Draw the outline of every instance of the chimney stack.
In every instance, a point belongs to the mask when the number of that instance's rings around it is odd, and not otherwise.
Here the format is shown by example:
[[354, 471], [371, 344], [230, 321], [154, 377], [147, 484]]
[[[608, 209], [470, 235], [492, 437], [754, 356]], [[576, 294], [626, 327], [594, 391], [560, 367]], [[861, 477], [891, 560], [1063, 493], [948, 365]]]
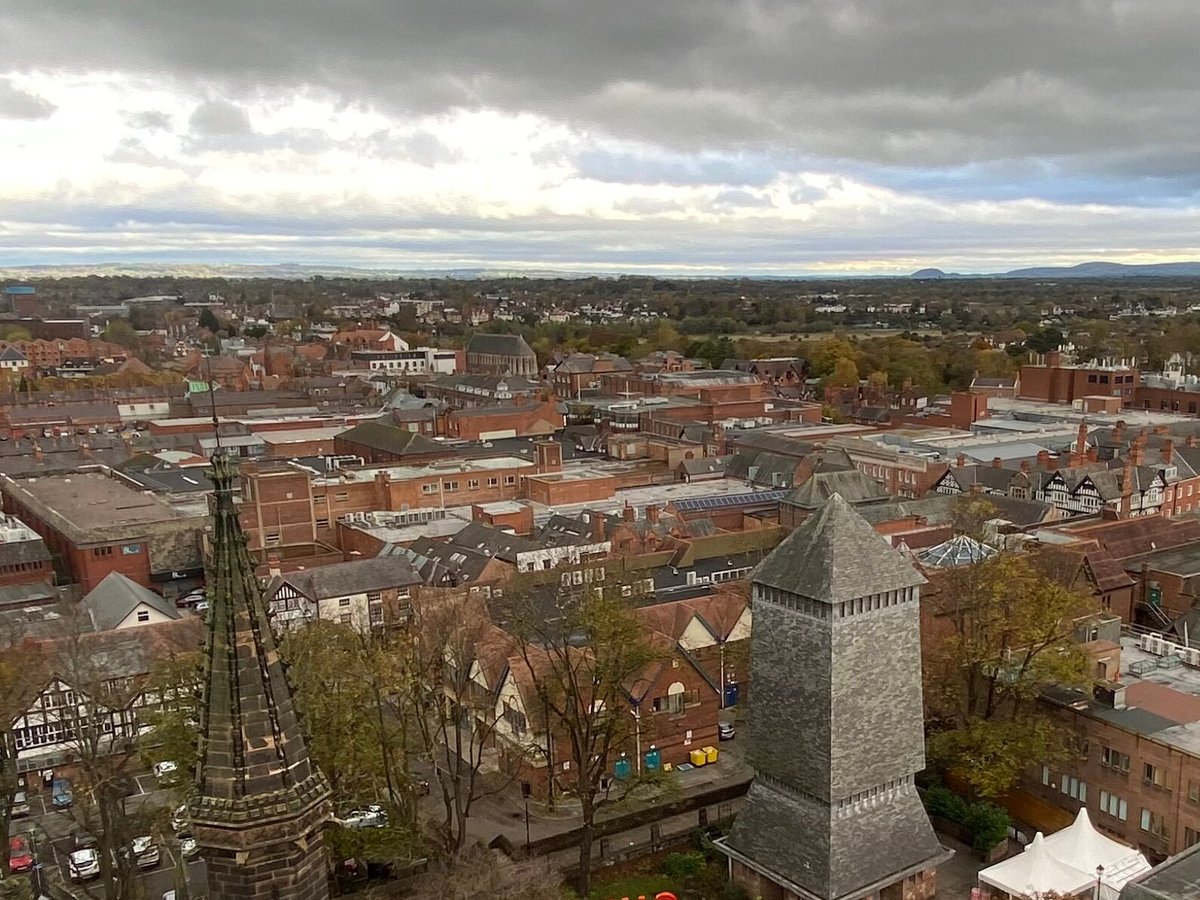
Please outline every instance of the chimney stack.
[[1131, 513], [1132, 507], [1131, 499], [1132, 495], [1133, 479], [1133, 467], [1131, 455], [1127, 455], [1125, 459], [1122, 475], [1121, 490], [1121, 504], [1120, 508], [1122, 516], [1126, 517]]
[[1003, 461], [1001, 457], [998, 456], [993, 458], [992, 463], [992, 467], [998, 469], [1003, 468]]
[[269, 553], [267, 557], [268, 573], [269, 577], [276, 577], [281, 575], [280, 558], [278, 553]]
[[1050, 470], [1049, 459], [1049, 451], [1044, 449], [1038, 452], [1037, 457], [1037, 465], [1039, 469], [1046, 470]]
[[622, 511], [623, 520], [626, 522], [635, 522], [637, 517], [636, 513], [636, 509], [631, 505], [627, 501]]
[[1027, 460], [1022, 460], [1020, 464], [1020, 472], [1027, 474], [1031, 471], [1031, 463]]
[[1086, 453], [1087, 443], [1087, 437], [1088, 429], [1085, 421], [1081, 421], [1078, 428], [1077, 440], [1075, 449], [1078, 457], [1082, 459]]
[[1089, 447], [1087, 451], [1086, 458], [1089, 463], [1093, 463], [1098, 462], [1099, 456], [1097, 447]]
[[966, 463], [966, 455], [962, 453], [958, 453], [956, 459], [956, 466], [959, 468], [965, 467]]
[[645, 516], [648, 522], [652, 524], [657, 524], [659, 520], [659, 508], [657, 504], [648, 504], [645, 508]]
[[1168, 466], [1173, 465], [1173, 457], [1174, 443], [1172, 439], [1168, 438], [1162, 443], [1161, 454], [1163, 463]]
[[1119, 420], [1114, 427], [1112, 435], [1115, 442], [1119, 442], [1123, 439], [1125, 427], [1125, 423], [1124, 420]]

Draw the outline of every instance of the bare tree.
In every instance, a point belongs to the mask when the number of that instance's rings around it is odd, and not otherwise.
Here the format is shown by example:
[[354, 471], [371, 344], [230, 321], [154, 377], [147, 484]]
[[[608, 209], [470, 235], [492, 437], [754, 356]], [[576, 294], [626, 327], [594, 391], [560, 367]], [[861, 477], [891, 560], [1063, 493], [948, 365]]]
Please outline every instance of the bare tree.
[[632, 693], [647, 667], [663, 658], [616, 585], [586, 584], [586, 578], [565, 577], [556, 585], [509, 585], [502, 605], [506, 628], [517, 638], [523, 671], [514, 674], [532, 684], [544, 721], [549, 767], [554, 771], [559, 760], [566, 764], [567, 775], [556, 782], [581, 804], [582, 822], [577, 890], [584, 898], [590, 894], [592, 854], [596, 813], [607, 803], [622, 799], [642, 783], [637, 777], [624, 781], [616, 796], [609, 791], [616, 756], [635, 740], [635, 717], [626, 714]]
[[415, 894], [424, 897], [437, 897], [446, 900], [562, 900], [563, 894], [561, 879], [544, 860], [515, 862], [494, 851], [477, 847], [465, 851], [450, 860], [448, 866], [443, 870], [426, 874], [418, 883]]
[[468, 822], [474, 800], [505, 787], [500, 781], [485, 789], [481, 776], [497, 720], [495, 685], [485, 685], [480, 677], [485, 654], [517, 646], [490, 623], [484, 606], [465, 593], [425, 600], [414, 606], [414, 620], [401, 640], [409, 663], [401, 667], [409, 675], [408, 686], [414, 721], [426, 755], [431, 760], [444, 809], [443, 836], [446, 850], [456, 854], [466, 843]]

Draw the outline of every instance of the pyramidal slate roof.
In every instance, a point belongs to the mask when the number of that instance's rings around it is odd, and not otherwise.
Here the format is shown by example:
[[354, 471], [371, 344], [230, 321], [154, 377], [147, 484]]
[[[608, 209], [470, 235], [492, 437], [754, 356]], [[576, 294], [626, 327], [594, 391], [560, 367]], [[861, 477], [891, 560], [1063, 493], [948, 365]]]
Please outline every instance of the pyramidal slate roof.
[[861, 517], [840, 494], [834, 493], [816, 515], [811, 516], [779, 545], [751, 574], [752, 582], [820, 601], [834, 603], [924, 584], [925, 580], [914, 567]]

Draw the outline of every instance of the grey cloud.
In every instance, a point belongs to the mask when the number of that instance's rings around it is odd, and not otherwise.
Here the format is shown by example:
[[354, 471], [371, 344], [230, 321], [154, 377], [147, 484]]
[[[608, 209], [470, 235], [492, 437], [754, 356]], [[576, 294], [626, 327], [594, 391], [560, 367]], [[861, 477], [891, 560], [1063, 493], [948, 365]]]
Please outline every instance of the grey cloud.
[[44, 98], [15, 87], [8, 79], [0, 79], [0, 118], [34, 120], [47, 118], [56, 110], [56, 106]]
[[167, 112], [153, 110], [145, 110], [137, 112], [127, 113], [125, 118], [128, 125], [139, 130], [154, 131], [169, 131], [173, 129], [173, 119]]
[[8, 64], [28, 68], [110, 68], [117, 59], [133, 71], [221, 86], [228, 96], [306, 88], [403, 112], [433, 112], [456, 106], [537, 111], [600, 133], [657, 142], [681, 150], [761, 148], [895, 165], [953, 164], [1034, 155], [1070, 155], [1085, 169], [1094, 150], [1131, 154], [1164, 134], [1196, 151], [1200, 148], [1200, 86], [1195, 77], [1194, 51], [1200, 28], [1192, 0], [1058, 0], [957, 0], [901, 0], [885, 4], [860, 0], [634, 0], [582, 3], [575, 0], [364, 0], [349, 7], [318, 0], [212, 0], [204, 4], [126, 4], [81, 0], [66, 21], [48, 4], [23, 4], [6, 14]]
[[211, 100], [200, 104], [193, 112], [189, 119], [189, 129], [192, 135], [202, 138], [238, 136], [251, 134], [252, 130], [248, 114], [242, 106], [222, 100]]
[[714, 197], [712, 202], [714, 207], [739, 208], [769, 208], [775, 205], [770, 197], [742, 190], [725, 190], [720, 192]]

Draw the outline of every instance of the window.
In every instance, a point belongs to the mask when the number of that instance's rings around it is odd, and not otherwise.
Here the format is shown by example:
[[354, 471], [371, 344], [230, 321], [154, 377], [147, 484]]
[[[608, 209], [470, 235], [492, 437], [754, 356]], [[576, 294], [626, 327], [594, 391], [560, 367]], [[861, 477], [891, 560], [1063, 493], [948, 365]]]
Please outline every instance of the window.
[[142, 609], [137, 611], [137, 621], [140, 623], [148, 623], [150, 620], [150, 611], [148, 610]]
[[339, 608], [344, 609], [351, 607], [351, 600], [348, 596], [344, 598], [339, 598]]
[[1060, 788], [1062, 793], [1082, 803], [1086, 803], [1087, 788], [1086, 783], [1073, 776], [1068, 776], [1064, 775], [1061, 781]]
[[334, 498], [335, 502], [343, 502], [348, 501], [349, 497], [348, 492], [340, 492], [335, 494]]
[[469, 479], [467, 483], [468, 489], [473, 490], [478, 489], [480, 485], [479, 479]]
[[516, 477], [512, 475], [506, 475], [504, 481], [505, 485], [514, 485], [516, 482]]
[[1150, 763], [1144, 763], [1143, 770], [1143, 782], [1160, 788], [1164, 787], [1164, 778], [1162, 769]]
[[382, 603], [382, 592], [369, 592], [367, 595], [368, 604], [377, 604]]
[[1124, 822], [1127, 818], [1127, 804], [1125, 800], [1114, 794], [1101, 790], [1099, 806], [1101, 811]]
[[1200, 833], [1190, 827], [1185, 827], [1184, 832], [1184, 839], [1185, 847], [1191, 847], [1200, 842]]
[[498, 486], [499, 482], [498, 478], [494, 477], [489, 477], [487, 480], [487, 487], [494, 487]]
[[503, 714], [503, 718], [515, 734], [520, 735], [525, 733], [528, 728], [528, 722], [525, 714], [506, 703]]
[[458, 491], [459, 487], [459, 483], [456, 481], [449, 481], [444, 483], [443, 487], [446, 492], [454, 492]]
[[1106, 746], [1102, 747], [1101, 761], [1104, 766], [1114, 769], [1122, 773], [1128, 773], [1130, 768], [1130, 759], [1127, 754], [1121, 753], [1113, 748]]
[[1141, 830], [1160, 837], [1166, 837], [1166, 829], [1164, 817], [1160, 814], [1147, 809], [1143, 808], [1141, 814], [1140, 826]]
[[352, 625], [352, 615], [349, 613], [344, 613], [339, 616], [338, 620], [340, 624], [347, 625]]
[[422, 493], [428, 495], [437, 493], [439, 485], [431, 483], [422, 484]]
[[328, 518], [318, 518], [314, 521], [317, 528], [328, 528], [329, 524]]
[[1190, 802], [1196, 803], [1200, 803], [1200, 782], [1193, 780], [1188, 780], [1187, 797]]
[[1042, 784], [1046, 786], [1050, 786], [1050, 780], [1051, 774], [1050, 770], [1048, 766], [1042, 766]]
[[678, 714], [683, 712], [686, 700], [686, 691], [684, 685], [680, 682], [675, 682], [670, 685], [666, 696], [654, 698], [652, 706], [654, 712], [667, 712], [671, 714]]
[[136, 555], [141, 553], [141, 546], [138, 544], [127, 544], [122, 546], [122, 551], [123, 555]]
[[100, 557], [109, 556], [113, 554], [113, 549], [110, 545], [109, 547], [103, 547], [93, 548], [92, 552], [94, 556]]
[[280, 541], [280, 536], [277, 532], [273, 534], [267, 534], [265, 537], [265, 545], [277, 545]]

